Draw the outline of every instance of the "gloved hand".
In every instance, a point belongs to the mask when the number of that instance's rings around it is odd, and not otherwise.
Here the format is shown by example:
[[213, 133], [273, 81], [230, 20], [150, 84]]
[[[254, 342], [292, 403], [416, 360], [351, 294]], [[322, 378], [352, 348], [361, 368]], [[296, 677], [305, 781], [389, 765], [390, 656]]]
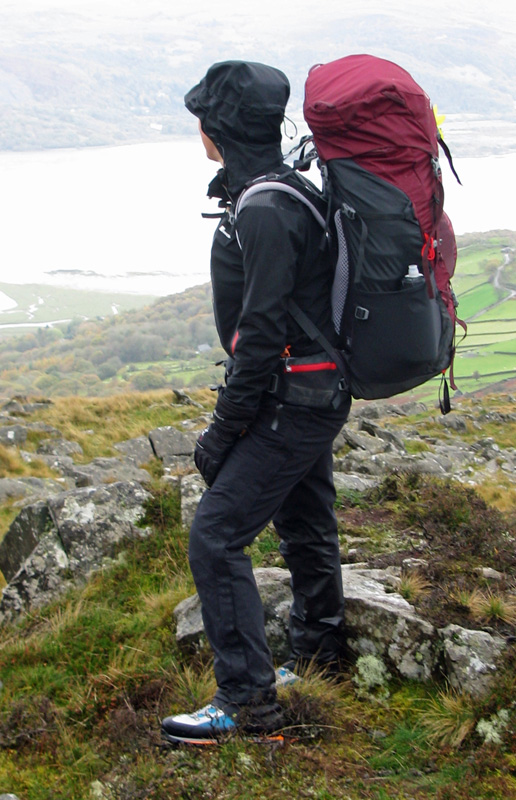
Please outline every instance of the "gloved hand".
[[213, 422], [202, 431], [197, 441], [194, 453], [194, 460], [197, 467], [204, 479], [208, 487], [211, 487], [223, 463], [237, 440], [245, 431], [248, 424], [252, 421], [254, 414], [249, 408], [242, 407], [226, 399], [221, 391], [213, 415]]

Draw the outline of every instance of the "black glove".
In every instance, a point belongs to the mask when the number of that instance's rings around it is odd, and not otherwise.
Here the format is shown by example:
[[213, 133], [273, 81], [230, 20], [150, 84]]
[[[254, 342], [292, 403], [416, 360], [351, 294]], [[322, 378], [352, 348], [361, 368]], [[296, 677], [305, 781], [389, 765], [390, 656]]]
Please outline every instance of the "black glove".
[[194, 462], [209, 488], [211, 487], [223, 463], [237, 440], [245, 431], [247, 426], [254, 417], [254, 413], [248, 408], [242, 407], [224, 398], [224, 393], [220, 393], [213, 415], [213, 422], [201, 432], [196, 444], [194, 454]]

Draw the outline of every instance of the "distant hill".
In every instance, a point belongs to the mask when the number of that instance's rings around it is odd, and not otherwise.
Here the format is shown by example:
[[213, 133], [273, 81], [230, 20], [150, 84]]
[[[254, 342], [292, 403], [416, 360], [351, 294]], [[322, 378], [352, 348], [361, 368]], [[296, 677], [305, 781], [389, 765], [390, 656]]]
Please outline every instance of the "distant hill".
[[[156, 300], [140, 308], [88, 319], [70, 314], [70, 306], [63, 305], [52, 310], [63, 318], [73, 317], [69, 322], [29, 329], [22, 335], [5, 334], [0, 339], [0, 395], [38, 392], [47, 396], [88, 395], [104, 395], [131, 390], [204, 386], [221, 382], [223, 369], [215, 364], [225, 356], [219, 345], [213, 318], [210, 283]], [[458, 387], [462, 393], [480, 392], [492, 387], [503, 388], [516, 377], [516, 232], [495, 231], [488, 233], [458, 236], [459, 260], [453, 283], [459, 302], [458, 314], [468, 323], [468, 337], [463, 341], [458, 328], [458, 343], [454, 369]], [[423, 399], [437, 396], [435, 382], [430, 382], [417, 393]], [[63, 304], [69, 295], [65, 292], [62, 297]]]
[[463, 121], [451, 129], [455, 154], [465, 155], [516, 149], [516, 35], [495, 19], [461, 18], [459, 11], [443, 16], [420, 7], [415, 15], [341, 9], [330, 24], [313, 13], [309, 25], [293, 10], [283, 31], [253, 31], [249, 17], [236, 7], [220, 21], [150, 2], [136, 15], [118, 16], [111, 11], [97, 16], [86, 8], [57, 10], [50, 8], [27, 14], [12, 3], [0, 10], [0, 150], [21, 150], [119, 144], [129, 142], [158, 141], [172, 135], [193, 133], [194, 127], [183, 106], [183, 95], [214, 61], [233, 57], [268, 61], [285, 70], [293, 84], [289, 115], [300, 122], [304, 79], [311, 64], [356, 52], [367, 52], [396, 61], [411, 72], [443, 112]]

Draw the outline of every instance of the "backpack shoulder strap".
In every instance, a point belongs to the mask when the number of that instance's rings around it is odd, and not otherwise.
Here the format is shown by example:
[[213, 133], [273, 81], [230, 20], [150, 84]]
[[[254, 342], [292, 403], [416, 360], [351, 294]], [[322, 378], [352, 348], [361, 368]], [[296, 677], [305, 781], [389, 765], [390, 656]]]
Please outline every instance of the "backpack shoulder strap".
[[239, 213], [248, 203], [252, 196], [258, 193], [271, 190], [276, 190], [281, 191], [294, 197], [308, 207], [317, 221], [323, 229], [326, 229], [326, 220], [316, 207], [305, 194], [291, 185], [278, 180], [271, 180], [263, 178], [252, 184], [242, 192], [236, 204], [234, 215], [236, 220]]

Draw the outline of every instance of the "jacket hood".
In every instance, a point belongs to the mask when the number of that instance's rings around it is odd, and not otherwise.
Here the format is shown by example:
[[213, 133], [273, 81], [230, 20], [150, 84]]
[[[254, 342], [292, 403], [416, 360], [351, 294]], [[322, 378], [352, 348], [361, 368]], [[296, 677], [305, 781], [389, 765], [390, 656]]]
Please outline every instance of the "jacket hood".
[[185, 107], [199, 119], [204, 133], [213, 141], [224, 160], [225, 178], [230, 195], [235, 198], [248, 180], [279, 167], [283, 162], [281, 147], [281, 128], [290, 92], [289, 82], [284, 73], [277, 69], [260, 63], [239, 61], [227, 61], [214, 64], [203, 79], [185, 95]]

